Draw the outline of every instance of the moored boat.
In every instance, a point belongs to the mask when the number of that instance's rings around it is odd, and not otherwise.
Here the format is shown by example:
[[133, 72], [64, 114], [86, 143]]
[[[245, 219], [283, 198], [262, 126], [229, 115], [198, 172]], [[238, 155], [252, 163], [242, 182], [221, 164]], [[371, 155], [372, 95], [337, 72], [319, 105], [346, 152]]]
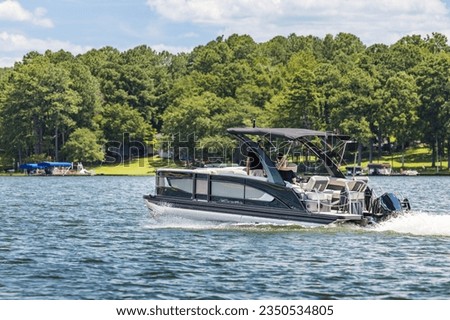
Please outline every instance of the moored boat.
[[368, 165], [369, 175], [379, 175], [388, 176], [392, 174], [392, 169], [390, 164], [388, 163], [369, 163]]
[[[231, 128], [226, 130], [240, 142], [240, 152], [243, 159], [241, 166], [186, 169], [159, 169], [156, 173], [156, 193], [143, 197], [154, 218], [158, 219], [167, 216], [178, 217], [195, 220], [242, 223], [260, 223], [297, 224], [305, 226], [317, 226], [335, 223], [355, 223], [364, 225], [386, 219], [403, 211], [409, 210], [409, 202], [392, 193], [387, 193], [377, 196], [368, 183], [368, 177], [346, 177], [339, 169], [339, 165], [336, 159], [338, 146], [345, 147], [348, 137], [326, 132], [303, 129], [277, 128]], [[313, 167], [317, 172], [310, 172]]]

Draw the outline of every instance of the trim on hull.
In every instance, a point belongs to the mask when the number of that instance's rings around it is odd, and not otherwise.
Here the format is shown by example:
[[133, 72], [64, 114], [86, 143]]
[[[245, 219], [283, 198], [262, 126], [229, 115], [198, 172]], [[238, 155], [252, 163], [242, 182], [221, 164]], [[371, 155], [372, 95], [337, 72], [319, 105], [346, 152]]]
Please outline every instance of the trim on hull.
[[151, 211], [154, 218], [166, 216], [171, 216], [185, 218], [190, 220], [241, 223], [260, 223], [283, 224], [294, 224], [304, 226], [322, 226], [337, 222], [353, 221], [358, 222], [362, 220], [361, 216], [353, 215], [326, 213], [328, 214], [313, 214], [297, 212], [289, 212], [289, 209], [270, 209], [262, 207], [253, 207], [249, 208], [245, 207], [241, 207], [237, 208], [230, 205], [224, 205], [212, 204], [207, 202], [187, 200], [189, 201], [175, 201], [172, 199], [157, 199], [153, 197], [145, 196], [145, 201], [147, 206]]

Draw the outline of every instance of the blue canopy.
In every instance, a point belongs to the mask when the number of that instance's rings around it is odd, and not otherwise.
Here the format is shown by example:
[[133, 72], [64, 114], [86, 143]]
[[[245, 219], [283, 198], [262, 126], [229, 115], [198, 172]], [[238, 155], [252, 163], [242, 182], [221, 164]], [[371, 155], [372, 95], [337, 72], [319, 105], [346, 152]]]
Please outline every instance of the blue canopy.
[[39, 166], [41, 166], [41, 168], [56, 167], [71, 167], [72, 165], [72, 163], [70, 162], [42, 162], [37, 164]]
[[19, 167], [19, 169], [30, 170], [43, 169], [44, 167], [39, 164], [33, 163], [27, 163], [25, 164], [21, 164]]

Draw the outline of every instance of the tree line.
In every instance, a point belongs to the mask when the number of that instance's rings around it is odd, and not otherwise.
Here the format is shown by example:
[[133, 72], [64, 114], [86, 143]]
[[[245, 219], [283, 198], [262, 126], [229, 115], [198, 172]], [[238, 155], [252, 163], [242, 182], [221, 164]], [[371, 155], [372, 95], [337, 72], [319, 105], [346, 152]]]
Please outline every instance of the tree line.
[[257, 43], [248, 35], [232, 35], [228, 38], [220, 37], [187, 53], [157, 52], [144, 45], [123, 52], [111, 47], [92, 50], [77, 56], [65, 51], [39, 53], [31, 51], [12, 67], [0, 69], [0, 159], [5, 164], [45, 159], [93, 162], [105, 161], [113, 145], [123, 155], [124, 133], [149, 146], [169, 138], [173, 147], [195, 148], [213, 143], [231, 144], [225, 133], [227, 127], [250, 126], [255, 118], [258, 126], [279, 127], [293, 127], [333, 131], [354, 136], [369, 153], [370, 161], [384, 141], [402, 150], [420, 141], [430, 147], [432, 166], [446, 154], [450, 164], [450, 49], [446, 36], [437, 33], [424, 37], [417, 35], [405, 36], [392, 45], [378, 44], [367, 46], [354, 34], [340, 33], [322, 38], [292, 34], [287, 37], [278, 36], [264, 43]]

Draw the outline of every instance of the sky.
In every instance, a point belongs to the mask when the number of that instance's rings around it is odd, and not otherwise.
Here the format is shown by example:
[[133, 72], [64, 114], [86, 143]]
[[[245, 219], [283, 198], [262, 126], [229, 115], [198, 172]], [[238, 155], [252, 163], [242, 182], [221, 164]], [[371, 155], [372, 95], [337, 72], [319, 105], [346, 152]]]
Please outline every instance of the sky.
[[0, 0], [0, 67], [7, 67], [12, 65], [30, 51], [44, 52], [48, 50], [57, 51], [61, 49], [77, 54], [83, 53], [91, 49], [111, 46], [122, 51], [144, 44], [157, 51], [166, 50], [173, 53], [188, 52], [197, 46], [204, 45], [222, 35], [227, 37], [234, 33], [250, 35], [256, 42], [265, 42], [278, 35], [287, 36], [293, 33], [300, 35], [314, 35], [322, 38], [327, 34], [335, 35], [341, 31], [357, 35], [367, 46], [376, 43], [392, 44], [404, 36], [414, 34], [425, 36], [435, 32], [445, 34], [450, 40], [450, 0], [122, 0]]

